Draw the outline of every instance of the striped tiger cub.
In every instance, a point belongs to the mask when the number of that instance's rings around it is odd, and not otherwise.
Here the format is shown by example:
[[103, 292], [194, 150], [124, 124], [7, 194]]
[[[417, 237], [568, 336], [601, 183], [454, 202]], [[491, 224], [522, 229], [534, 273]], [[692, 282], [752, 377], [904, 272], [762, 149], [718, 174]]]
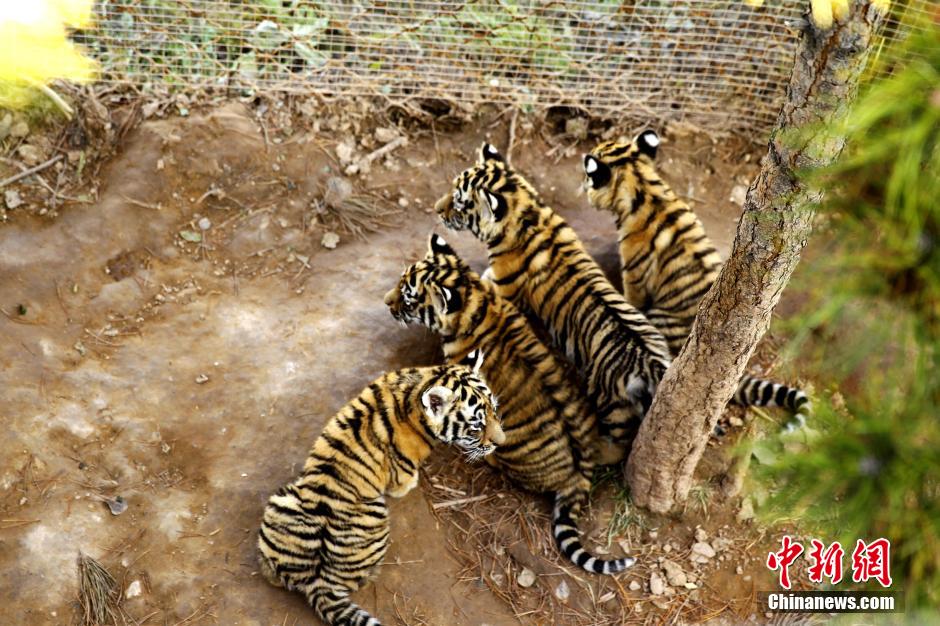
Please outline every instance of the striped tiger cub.
[[[624, 291], [628, 301], [645, 313], [647, 317], [666, 337], [672, 354], [677, 355], [687, 339], [702, 299], [715, 281], [722, 266], [722, 260], [705, 231], [701, 222], [685, 201], [680, 199], [659, 175], [655, 166], [655, 157], [661, 140], [653, 130], [645, 130], [632, 141], [610, 141], [602, 143], [584, 157], [583, 164], [588, 197], [593, 207], [614, 213], [618, 229]], [[802, 390], [744, 375], [733, 398], [736, 403], [746, 406], [780, 406], [793, 412], [793, 419], [787, 423], [786, 430], [793, 430], [803, 425], [811, 410], [808, 398]]]
[[496, 294], [492, 286], [470, 269], [440, 235], [431, 235], [427, 256], [404, 270], [398, 284], [386, 294], [385, 301], [394, 317], [404, 323], [418, 323], [440, 334], [446, 361], [459, 362], [472, 348], [486, 352], [483, 374], [498, 398], [502, 399], [500, 414], [505, 440], [487, 460], [525, 488], [538, 493], [554, 492], [553, 535], [561, 552], [576, 565], [592, 573], [613, 574], [632, 566], [636, 559], [599, 560], [583, 549], [576, 524], [582, 508], [588, 500], [597, 441], [595, 414], [568, 377], [567, 367], [538, 338], [516, 306]]
[[464, 364], [399, 370], [382, 375], [330, 419], [313, 447], [299, 477], [276, 492], [265, 507], [258, 543], [261, 572], [271, 584], [303, 593], [308, 602], [328, 625], [377, 626], [380, 622], [348, 599], [385, 556], [390, 531], [385, 494], [401, 498], [417, 485], [419, 466], [438, 442], [456, 444], [471, 461], [489, 455], [504, 438], [496, 413], [496, 402], [480, 374], [482, 352], [470, 352]]
[[469, 230], [488, 246], [490, 272], [496, 292], [543, 321], [558, 348], [566, 354], [586, 383], [588, 396], [595, 406], [601, 434], [623, 443], [633, 436], [671, 359], [665, 337], [611, 285], [601, 269], [587, 252], [572, 228], [557, 213], [543, 202], [530, 184], [509, 166], [492, 145], [483, 144], [478, 164], [457, 175], [451, 192], [437, 202], [435, 209], [449, 229]]

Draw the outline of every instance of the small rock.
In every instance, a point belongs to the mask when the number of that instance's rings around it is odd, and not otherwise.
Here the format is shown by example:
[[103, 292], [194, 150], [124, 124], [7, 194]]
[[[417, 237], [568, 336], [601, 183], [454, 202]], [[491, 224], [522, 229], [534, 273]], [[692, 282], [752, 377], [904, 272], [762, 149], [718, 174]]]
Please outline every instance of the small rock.
[[755, 512], [754, 514], [753, 504], [750, 498], [747, 498], [742, 501], [741, 507], [736, 517], [738, 521], [745, 521], [754, 518]]
[[198, 224], [199, 228], [204, 231], [209, 229], [211, 226], [211, 222], [208, 217], [203, 217], [199, 219]]
[[5, 204], [8, 209], [14, 209], [22, 205], [23, 201], [19, 193], [15, 190], [11, 190], [4, 191], [4, 198]]
[[105, 500], [106, 503], [112, 515], [117, 516], [121, 514], [127, 510], [128, 506], [126, 500], [120, 495], [113, 498]]
[[209, 376], [203, 373], [196, 376], [195, 381], [198, 384], [203, 384], [209, 381], [210, 380]]
[[139, 580], [135, 580], [129, 584], [125, 592], [125, 598], [130, 599], [141, 595], [142, 591], [142, 586]]
[[733, 416], [729, 418], [729, 424], [734, 427], [740, 427], [744, 425], [744, 421], [740, 418], [736, 416]]
[[399, 134], [396, 129], [392, 128], [382, 127], [376, 129], [374, 133], [375, 139], [379, 142], [384, 144], [392, 141], [398, 138]]
[[616, 598], [616, 594], [613, 592], [607, 592], [599, 597], [599, 603], [606, 603]]
[[523, 568], [517, 577], [517, 582], [521, 587], [528, 588], [534, 584], [536, 580], [536, 576], [533, 571], [527, 568]]
[[683, 585], [685, 589], [693, 590], [698, 588], [696, 584], [692, 582], [687, 582]]
[[9, 131], [9, 135], [15, 138], [21, 138], [26, 137], [29, 133], [29, 127], [27, 122], [20, 120], [12, 125]]
[[743, 567], [739, 565], [739, 566], [736, 567], [736, 571], [735, 569], [737, 575], [742, 575], [743, 573]]
[[697, 542], [692, 545], [690, 560], [700, 563], [706, 563], [717, 554], [710, 544], [703, 542]]
[[321, 245], [326, 248], [331, 250], [336, 248], [340, 240], [340, 238], [336, 233], [332, 232], [326, 232], [321, 239]]
[[409, 205], [409, 201], [404, 197], [400, 197], [398, 201], [398, 205], [403, 208], [407, 208]]
[[684, 586], [687, 581], [687, 577], [681, 567], [677, 564], [669, 560], [664, 560], [662, 566], [669, 584], [677, 587]]
[[666, 543], [663, 547], [663, 551], [668, 554], [672, 551], [673, 547], [670, 543]]
[[346, 141], [338, 144], [335, 149], [337, 157], [343, 165], [353, 162], [354, 145], [350, 142]]
[[654, 540], [658, 538], [658, 531], [654, 530], [650, 530], [648, 534], [650, 539]]
[[706, 531], [700, 527], [696, 528], [694, 535], [697, 542], [703, 542], [707, 540], [708, 536]]
[[665, 583], [658, 573], [654, 572], [651, 575], [649, 583], [651, 593], [658, 596], [664, 594], [666, 590], [666, 586]]
[[730, 194], [729, 201], [742, 207], [745, 202], [748, 188], [743, 185], [735, 185], [732, 189]]
[[640, 583], [634, 580], [629, 583], [629, 589], [632, 591], [637, 591], [641, 589], [641, 587]]
[[562, 602], [567, 602], [570, 595], [570, 590], [568, 585], [566, 581], [562, 580], [557, 586], [555, 590], [554, 594], [557, 599]]
[[726, 550], [732, 544], [731, 540], [723, 537], [719, 537], [714, 539], [711, 543], [712, 546], [716, 552], [722, 552]]
[[23, 144], [18, 148], [17, 152], [21, 159], [28, 165], [36, 165], [40, 163], [42, 159], [42, 154], [38, 148], [30, 144]]

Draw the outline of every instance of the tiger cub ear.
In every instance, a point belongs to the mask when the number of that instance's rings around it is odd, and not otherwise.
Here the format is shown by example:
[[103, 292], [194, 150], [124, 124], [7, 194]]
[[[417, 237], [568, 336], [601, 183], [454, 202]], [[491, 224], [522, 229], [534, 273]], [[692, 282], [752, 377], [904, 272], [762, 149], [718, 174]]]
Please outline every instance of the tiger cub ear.
[[436, 254], [455, 255], [454, 251], [448, 243], [440, 235], [432, 233], [429, 238], [428, 253], [431, 257]]
[[443, 424], [444, 418], [453, 401], [454, 393], [452, 390], [442, 386], [433, 386], [422, 393], [421, 400], [424, 411], [431, 425], [436, 428], [440, 428]]
[[479, 163], [482, 164], [488, 161], [494, 161], [505, 162], [504, 158], [494, 146], [488, 142], [484, 142], [480, 148]]
[[639, 134], [635, 141], [641, 153], [646, 155], [653, 159], [655, 159], [658, 147], [661, 142], [660, 138], [654, 130], [648, 129]]
[[469, 367], [475, 375], [479, 375], [484, 359], [484, 354], [482, 350], [477, 349], [470, 352], [460, 361], [460, 364]]
[[611, 171], [609, 166], [596, 157], [590, 154], [585, 154], [583, 160], [583, 168], [592, 188], [599, 189], [607, 185], [611, 178]]

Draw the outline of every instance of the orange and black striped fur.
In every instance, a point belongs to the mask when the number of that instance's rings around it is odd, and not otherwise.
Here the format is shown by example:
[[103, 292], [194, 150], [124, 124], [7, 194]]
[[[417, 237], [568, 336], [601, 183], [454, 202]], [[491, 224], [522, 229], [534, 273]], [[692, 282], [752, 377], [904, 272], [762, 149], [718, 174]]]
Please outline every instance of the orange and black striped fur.
[[452, 192], [438, 201], [435, 208], [446, 225], [455, 230], [469, 230], [488, 246], [489, 268], [496, 291], [541, 320], [549, 330], [557, 347], [563, 351], [581, 374], [597, 413], [601, 434], [623, 443], [631, 438], [650, 405], [655, 390], [670, 361], [667, 343], [661, 333], [609, 283], [608, 279], [561, 216], [543, 202], [530, 184], [507, 164], [492, 145], [483, 144], [479, 163], [456, 176]]
[[[722, 260], [697, 216], [660, 176], [655, 165], [655, 158], [660, 139], [654, 131], [648, 129], [631, 141], [610, 141], [602, 143], [584, 157], [583, 165], [589, 201], [595, 208], [612, 212], [616, 218], [619, 238], [624, 293], [629, 302], [640, 309], [665, 336], [673, 355], [677, 355], [688, 337], [702, 299], [715, 281], [722, 266]], [[802, 425], [810, 411], [809, 399], [800, 389], [744, 376], [733, 399], [740, 405], [779, 406], [794, 412], [794, 419], [787, 424], [788, 431]]]
[[621, 571], [634, 564], [635, 559], [599, 560], [585, 551], [578, 536], [577, 519], [588, 500], [597, 442], [596, 420], [592, 409], [571, 380], [567, 365], [542, 343], [514, 304], [496, 294], [492, 286], [469, 268], [440, 235], [431, 235], [427, 256], [405, 270], [396, 286], [384, 298], [393, 316], [403, 323], [418, 323], [439, 333], [447, 362], [458, 362], [474, 348], [487, 354], [482, 373], [501, 402], [500, 414], [505, 440], [486, 460], [507, 473], [509, 477], [525, 488], [538, 493], [554, 493], [553, 535], [562, 554], [580, 567], [594, 573], [609, 574]]
[[493, 451], [504, 438], [495, 412], [496, 402], [479, 372], [483, 356], [478, 352], [467, 356], [474, 363], [408, 369], [387, 373], [372, 383], [328, 421], [311, 451], [300, 476], [272, 495], [265, 509], [258, 542], [261, 572], [270, 583], [303, 593], [318, 615], [329, 625], [376, 626], [380, 622], [352, 602], [348, 596], [366, 580], [387, 552], [389, 522], [385, 494], [400, 498], [417, 485], [419, 466], [439, 441], [459, 446], [471, 460], [481, 458]]

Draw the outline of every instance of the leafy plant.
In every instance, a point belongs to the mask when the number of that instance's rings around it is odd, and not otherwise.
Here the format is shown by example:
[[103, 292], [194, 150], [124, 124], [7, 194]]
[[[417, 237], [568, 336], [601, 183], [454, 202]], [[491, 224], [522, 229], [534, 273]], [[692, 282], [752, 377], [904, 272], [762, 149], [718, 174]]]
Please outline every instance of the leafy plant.
[[825, 239], [824, 250], [806, 261], [796, 281], [807, 297], [802, 313], [790, 324], [798, 336], [791, 349], [800, 352], [830, 389], [817, 411], [814, 431], [807, 445], [762, 441], [763, 461], [755, 471], [768, 492], [768, 514], [801, 517], [805, 524], [825, 537], [853, 547], [857, 539], [889, 538], [894, 588], [905, 591], [909, 609], [940, 606], [940, 217], [940, 26], [929, 24], [897, 50], [882, 55], [876, 76], [886, 76], [867, 87], [842, 123], [848, 146], [837, 163], [826, 171], [805, 174], [806, 182], [828, 192], [820, 213], [828, 222], [816, 239]]

